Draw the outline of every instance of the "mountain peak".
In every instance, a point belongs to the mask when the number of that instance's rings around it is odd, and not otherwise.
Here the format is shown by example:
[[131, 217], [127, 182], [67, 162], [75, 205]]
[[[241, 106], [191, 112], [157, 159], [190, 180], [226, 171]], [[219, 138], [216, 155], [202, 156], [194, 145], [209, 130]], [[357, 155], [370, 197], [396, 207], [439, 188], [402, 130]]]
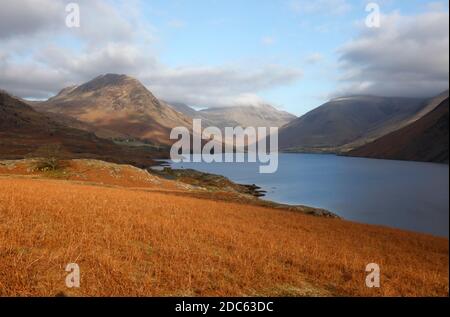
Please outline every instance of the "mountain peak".
[[130, 83], [142, 85], [137, 80], [133, 78], [123, 74], [110, 74], [112, 73], [101, 75], [84, 84], [77, 87], [76, 90], [80, 92], [86, 92], [98, 90], [107, 87], [122, 86]]
[[169, 137], [171, 128], [181, 126], [191, 126], [192, 122], [189, 118], [164, 105], [142, 84], [138, 80], [126, 75], [114, 74], [103, 74], [75, 88], [68, 88], [46, 102], [39, 103], [38, 107], [44, 111], [65, 115], [85, 123], [92, 124], [99, 128], [110, 130], [139, 139], [161, 144], [172, 144]]
[[94, 79], [94, 80], [101, 81], [114, 84], [114, 83], [118, 83], [123, 82], [127, 80], [136, 80], [128, 75], [122, 74], [107, 73], [99, 76]]

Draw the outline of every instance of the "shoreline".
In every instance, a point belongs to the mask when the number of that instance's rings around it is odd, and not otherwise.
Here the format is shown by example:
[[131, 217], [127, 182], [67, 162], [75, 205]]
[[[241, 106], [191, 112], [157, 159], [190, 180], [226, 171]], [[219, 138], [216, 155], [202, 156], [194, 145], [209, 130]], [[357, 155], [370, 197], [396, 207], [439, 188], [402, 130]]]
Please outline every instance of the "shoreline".
[[[271, 195], [266, 192], [270, 190], [266, 183], [266, 188], [258, 186], [257, 179], [251, 178], [247, 179], [248, 183], [245, 183], [244, 179], [237, 177], [243, 182], [234, 184], [251, 188], [256, 191], [256, 194], [252, 194], [258, 199], [257, 203], [260, 203], [272, 208], [280, 208], [284, 210], [289, 210], [300, 211], [304, 213], [309, 213], [318, 216], [323, 216], [337, 218], [362, 224], [382, 226], [388, 228], [429, 235], [448, 239], [448, 233], [443, 232], [441, 233], [428, 230], [417, 230], [399, 225], [381, 222], [373, 222], [369, 219], [363, 220], [356, 218], [347, 217], [344, 211], [344, 215], [334, 212], [333, 209], [329, 209], [312, 205], [303, 206], [301, 201], [295, 200], [291, 202], [287, 202], [272, 200], [265, 195]], [[176, 173], [190, 173], [190, 171], [195, 171], [195, 174], [202, 175], [214, 175], [217, 177], [222, 177], [227, 178], [227, 173], [223, 172], [222, 174], [211, 174], [216, 172], [215, 170], [205, 169], [209, 172], [204, 172], [197, 170], [195, 166], [191, 166], [178, 169], [177, 164], [174, 166]], [[166, 167], [169, 171], [173, 169], [170, 159], [161, 160], [163, 159], [157, 161], [157, 168], [160, 172]], [[446, 164], [427, 162], [399, 161], [403, 163], [420, 164], [430, 164], [442, 166], [446, 166]], [[354, 159], [378, 160], [378, 159], [341, 156], [334, 154], [324, 154], [327, 156], [331, 155], [333, 156]], [[211, 196], [211, 199], [221, 199], [216, 196]], [[300, 154], [298, 153], [284, 153], [287, 154]], [[230, 182], [236, 182], [233, 180], [227, 179]], [[247, 185], [251, 182], [256, 182], [251, 185]], [[256, 202], [253, 201], [248, 204], [253, 204]], [[393, 160], [384, 160], [390, 162]], [[182, 176], [180, 174], [177, 180]]]
[[[1, 271], [12, 272], [20, 265], [26, 265], [47, 254], [54, 255], [50, 267], [47, 261], [38, 261], [29, 273], [50, 272], [37, 281], [25, 275], [7, 274], [5, 281], [10, 287], [2, 295], [34, 295], [53, 296], [63, 291], [66, 296], [171, 296], [175, 295], [194, 296], [244, 295], [249, 296], [433, 296], [448, 296], [448, 238], [440, 237], [376, 225], [371, 225], [327, 217], [314, 208], [277, 205], [238, 190], [250, 190], [223, 177], [195, 172], [190, 185], [185, 174], [184, 182], [168, 179], [130, 165], [121, 165], [94, 160], [81, 159], [69, 161], [65, 169], [52, 172], [36, 172], [34, 160], [0, 161], [0, 200], [2, 204], [2, 218], [0, 232], [4, 232], [2, 245], [11, 246], [0, 263]], [[86, 287], [73, 290], [61, 289], [54, 281], [65, 281], [61, 275], [62, 267], [54, 264], [72, 262], [75, 257], [81, 268], [91, 268]], [[382, 264], [385, 287], [376, 290], [365, 287], [362, 271], [371, 262]], [[143, 274], [144, 265], [146, 280], [137, 285], [135, 279]], [[81, 241], [74, 247], [68, 246], [68, 241]], [[111, 270], [120, 274], [120, 285], [116, 275], [111, 277]], [[57, 285], [50, 288], [43, 285]]]
[[[328, 210], [320, 208], [302, 205], [291, 205], [263, 199], [268, 193], [259, 186], [255, 184], [240, 184], [232, 181], [225, 176], [203, 172], [193, 169], [174, 169], [165, 161], [156, 161], [162, 163], [149, 169], [149, 172], [169, 180], [175, 180], [200, 188], [205, 188], [211, 192], [219, 193], [220, 191], [229, 192], [233, 192], [239, 195], [247, 195], [247, 200], [243, 197], [239, 197], [240, 200], [248, 204], [261, 206], [295, 212], [299, 212], [310, 215], [329, 218], [342, 219], [340, 216]], [[212, 199], [226, 200], [214, 195], [210, 195]]]
[[[10, 286], [1, 293], [5, 296], [17, 295], [54, 296], [62, 292], [67, 296], [292, 296], [448, 296], [448, 239], [342, 220], [308, 216], [302, 213], [211, 199], [212, 192], [204, 192], [210, 199], [201, 199], [181, 187], [163, 190], [171, 183], [130, 167], [82, 160], [74, 162], [77, 173], [89, 169], [83, 181], [22, 177], [0, 177], [0, 200], [5, 221], [0, 222], [0, 232], [9, 233], [3, 240], [9, 248], [0, 262], [1, 271], [8, 272], [3, 282]], [[86, 286], [79, 289], [64, 289], [64, 265], [75, 258], [82, 269], [89, 268]], [[361, 273], [370, 262], [382, 264], [384, 288], [370, 289], [366, 287]], [[33, 260], [34, 265], [22, 275], [13, 274], [17, 267], [29, 265]], [[52, 254], [52, 263], [34, 260], [48, 254]], [[76, 240], [81, 234], [84, 238], [74, 247], [66, 242]], [[43, 271], [47, 273], [39, 279], [29, 279]]]

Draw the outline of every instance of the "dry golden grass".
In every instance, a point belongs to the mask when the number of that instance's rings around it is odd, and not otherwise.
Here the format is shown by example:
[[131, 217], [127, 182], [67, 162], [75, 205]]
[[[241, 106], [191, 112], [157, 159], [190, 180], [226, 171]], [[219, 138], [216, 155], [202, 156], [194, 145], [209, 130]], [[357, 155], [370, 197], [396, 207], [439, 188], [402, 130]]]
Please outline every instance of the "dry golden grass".
[[151, 174], [146, 171], [130, 165], [122, 165], [89, 159], [78, 159], [63, 161], [60, 163], [65, 167], [53, 172], [40, 172], [35, 169], [36, 160], [30, 159], [26, 160], [6, 161], [0, 161], [0, 175], [19, 175], [37, 177], [54, 178], [91, 183], [96, 183], [102, 185], [107, 185], [127, 187], [135, 187], [164, 190], [174, 190], [182, 188], [179, 183], [163, 179]]
[[[318, 296], [341, 295], [364, 296], [448, 296], [448, 240], [424, 235], [331, 219], [326, 219], [260, 207], [192, 198], [123, 187], [113, 188], [54, 180], [27, 179], [11, 176], [0, 178], [0, 296], [53, 296], [61, 292], [71, 296], [171, 296], [182, 295], [203, 296], [230, 295]], [[72, 262], [79, 263], [81, 270], [81, 289], [67, 289], [65, 285], [65, 265]], [[381, 289], [368, 289], [365, 285], [365, 266], [373, 261], [381, 266]]]

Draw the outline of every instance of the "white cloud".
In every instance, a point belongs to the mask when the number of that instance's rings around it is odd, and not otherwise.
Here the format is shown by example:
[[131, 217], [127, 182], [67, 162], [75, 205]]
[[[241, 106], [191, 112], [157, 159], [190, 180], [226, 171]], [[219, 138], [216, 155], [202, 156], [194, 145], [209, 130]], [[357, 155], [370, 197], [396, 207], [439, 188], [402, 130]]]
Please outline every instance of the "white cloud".
[[64, 23], [64, 18], [65, 8], [62, 2], [59, 2], [51, 0], [22, 0], [18, 1], [2, 1], [0, 13], [0, 39], [6, 39], [51, 30], [56, 28], [60, 25]]
[[397, 13], [383, 16], [381, 22], [381, 28], [377, 29], [364, 28], [360, 35], [339, 49], [341, 68], [344, 72], [339, 94], [359, 93], [366, 94], [409, 96], [414, 97], [430, 96], [448, 88], [449, 78], [449, 12], [434, 12], [423, 13], [415, 16], [403, 16]]
[[212, 67], [195, 67], [171, 68], [160, 67], [156, 72], [148, 72], [148, 75], [142, 74], [143, 81], [158, 95], [167, 100], [171, 100], [180, 101], [180, 96], [183, 97], [182, 101], [192, 105], [213, 107], [218, 106], [236, 105], [237, 104], [241, 105], [246, 101], [253, 105], [263, 101], [257, 95], [256, 93], [291, 83], [300, 78], [302, 74], [300, 70], [271, 65], [267, 65], [253, 69], [234, 66]]
[[3, 1], [1, 5], [0, 16], [0, 38], [11, 40], [18, 37], [31, 37], [44, 32], [48, 35], [66, 35], [77, 36], [88, 42], [88, 44], [100, 44], [106, 41], [124, 41], [129, 39], [133, 34], [138, 22], [130, 16], [134, 12], [131, 8], [137, 3], [124, 6], [122, 2], [118, 2], [118, 7], [112, 6], [105, 1], [99, 0], [80, 0], [76, 1], [80, 8], [80, 18], [81, 22], [79, 28], [67, 28], [65, 22], [67, 14], [66, 9], [66, 5], [71, 2], [67, 0], [16, 0], [12, 1]]
[[[45, 0], [17, 0], [9, 2], [15, 4], [2, 7], [1, 16], [9, 20], [0, 20], [0, 69], [0, 87], [21, 97], [34, 98], [46, 98], [68, 85], [83, 83], [103, 73], [119, 73], [133, 76], [140, 80], [160, 98], [173, 101], [181, 101], [200, 106], [220, 106], [262, 102], [257, 95], [260, 92], [291, 83], [302, 76], [299, 70], [273, 65], [247, 65], [239, 63], [228, 65], [210, 67], [204, 66], [188, 66], [173, 68], [162, 64], [153, 49], [154, 30], [139, 13], [139, 1], [115, 1], [115, 7], [110, 2], [97, 0], [79, 0], [81, 17], [81, 29], [70, 29], [65, 26], [65, 1]], [[31, 6], [33, 10], [25, 14], [21, 10]], [[182, 23], [174, 20], [173, 27], [180, 27]]]

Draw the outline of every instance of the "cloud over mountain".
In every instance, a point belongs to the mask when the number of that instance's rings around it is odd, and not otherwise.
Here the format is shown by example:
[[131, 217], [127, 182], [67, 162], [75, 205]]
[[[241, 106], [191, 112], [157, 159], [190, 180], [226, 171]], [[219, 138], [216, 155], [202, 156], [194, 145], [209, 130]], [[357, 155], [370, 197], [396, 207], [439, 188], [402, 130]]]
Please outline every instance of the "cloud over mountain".
[[83, 82], [100, 74], [109, 73], [124, 73], [138, 78], [160, 98], [168, 100], [178, 100], [198, 106], [214, 106], [237, 105], [245, 103], [256, 104], [261, 102], [260, 92], [293, 82], [302, 76], [301, 70], [275, 65], [256, 64], [250, 65], [239, 62], [228, 65], [200, 66], [193, 65], [170, 67], [162, 62], [155, 48], [156, 31], [139, 14], [139, 1], [118, 2], [118, 6], [112, 6], [108, 2], [96, 0], [80, 1], [81, 25], [79, 29], [70, 29], [65, 26], [65, 1], [33, 0], [18, 0], [4, 5], [0, 14], [0, 56], [0, 87], [5, 89], [21, 97], [32, 98], [47, 98], [66, 86]]

